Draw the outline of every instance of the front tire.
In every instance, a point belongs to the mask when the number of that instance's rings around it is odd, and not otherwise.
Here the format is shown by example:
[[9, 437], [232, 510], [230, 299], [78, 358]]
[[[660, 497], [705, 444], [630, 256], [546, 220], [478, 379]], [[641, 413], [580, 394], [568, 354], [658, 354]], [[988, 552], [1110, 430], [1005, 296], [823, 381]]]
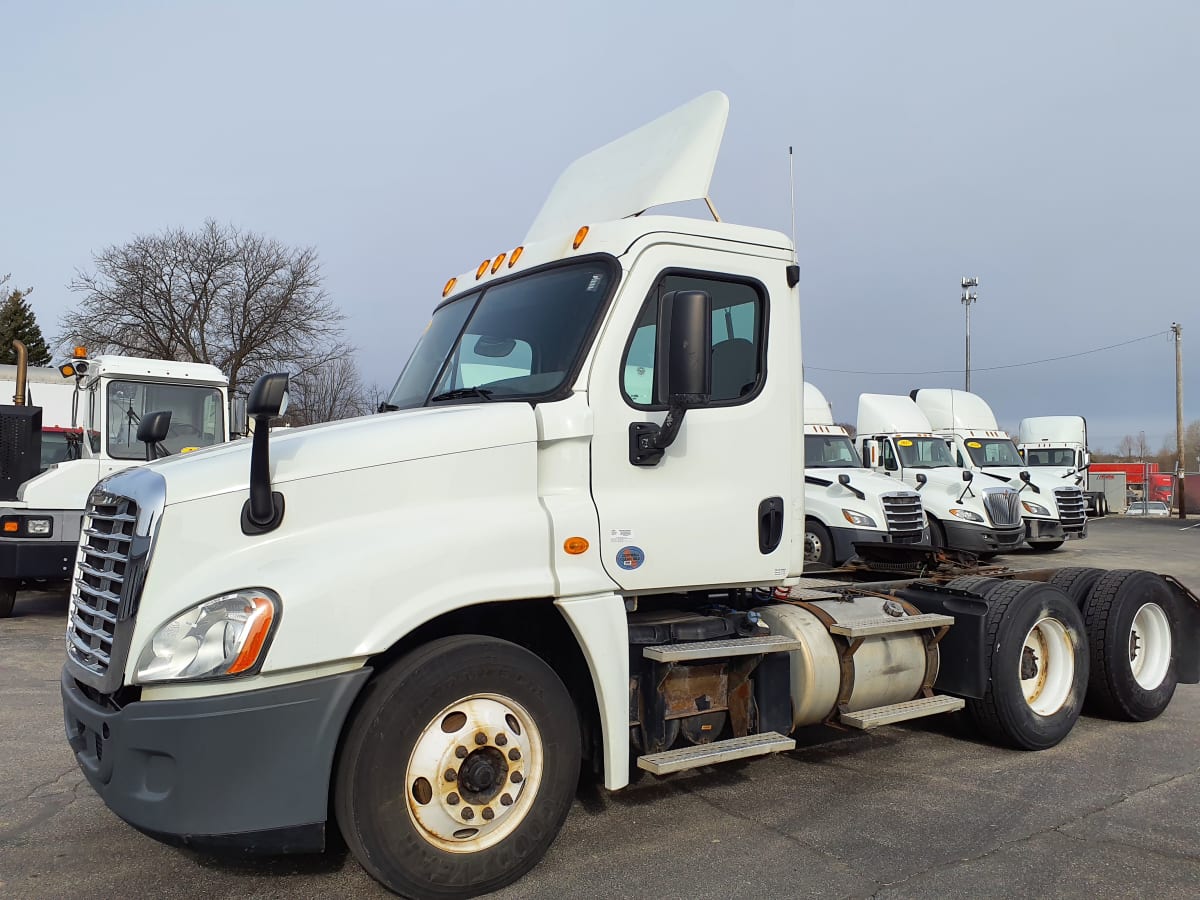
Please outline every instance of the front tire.
[[937, 550], [944, 550], [948, 547], [947, 538], [944, 526], [936, 519], [931, 516], [929, 518], [930, 546]]
[[1088, 676], [1088, 656], [1082, 614], [1059, 588], [1041, 582], [1013, 581], [987, 591], [989, 605], [984, 662], [990, 679], [984, 698], [967, 700], [967, 709], [981, 732], [996, 742], [1019, 749], [1040, 750], [1055, 746], [1070, 732], [1081, 712]]
[[832, 537], [828, 529], [818, 521], [810, 518], [805, 521], [804, 550], [804, 558], [806, 562], [811, 562], [830, 567], [834, 566], [834, 550]]
[[17, 582], [14, 580], [0, 580], [0, 618], [6, 618], [11, 617], [14, 608], [17, 590]]
[[1091, 653], [1091, 673], [1087, 697], [1089, 709], [1110, 717], [1130, 721], [1147, 721], [1160, 715], [1170, 703], [1177, 685], [1175, 638], [1178, 632], [1174, 597], [1168, 585], [1156, 574], [1138, 570], [1116, 570], [1107, 573], [1096, 582], [1083, 609]]
[[367, 685], [343, 742], [336, 768], [334, 804], [341, 833], [360, 864], [385, 887], [404, 896], [459, 898], [490, 892], [516, 881], [540, 860], [560, 830], [572, 802], [580, 770], [580, 733], [574, 702], [555, 672], [536, 655], [517, 645], [489, 637], [462, 635], [435, 640], [402, 658]]

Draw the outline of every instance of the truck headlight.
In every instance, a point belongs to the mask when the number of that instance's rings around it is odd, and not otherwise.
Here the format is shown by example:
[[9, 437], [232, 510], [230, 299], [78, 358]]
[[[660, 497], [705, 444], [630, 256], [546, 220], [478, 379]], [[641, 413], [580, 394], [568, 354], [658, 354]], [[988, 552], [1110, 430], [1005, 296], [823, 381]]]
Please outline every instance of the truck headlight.
[[1025, 511], [1033, 515], [1044, 516], [1050, 517], [1051, 515], [1050, 511], [1045, 507], [1039, 504], [1028, 501], [1022, 501], [1022, 505]]
[[845, 519], [852, 524], [858, 526], [875, 528], [876, 524], [873, 518], [864, 514], [848, 509], [842, 509], [842, 513]]
[[30, 536], [46, 537], [51, 535], [52, 531], [52, 520], [48, 518], [34, 518], [30, 517], [25, 519], [25, 527], [26, 533]]
[[273, 592], [258, 588], [241, 590], [204, 601], [161, 626], [141, 653], [135, 678], [142, 683], [207, 678], [258, 672], [280, 617], [280, 600]]
[[0, 529], [4, 534], [19, 537], [48, 537], [52, 535], [53, 529], [53, 521], [50, 517], [13, 515], [3, 517]]
[[984, 522], [983, 517], [976, 513], [969, 510], [958, 508], [953, 508], [949, 510], [951, 515], [968, 522], [980, 523]]

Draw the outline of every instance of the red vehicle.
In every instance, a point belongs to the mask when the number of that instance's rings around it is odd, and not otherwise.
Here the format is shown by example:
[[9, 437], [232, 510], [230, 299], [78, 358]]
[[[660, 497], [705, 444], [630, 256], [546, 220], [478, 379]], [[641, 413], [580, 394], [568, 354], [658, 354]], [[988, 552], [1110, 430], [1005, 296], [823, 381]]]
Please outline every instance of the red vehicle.
[[[1139, 488], [1145, 495], [1144, 499], [1166, 502], [1169, 506], [1173, 500], [1174, 475], [1160, 472], [1158, 464], [1153, 462], [1143, 463], [1139, 462], [1129, 463], [1099, 463], [1093, 462], [1090, 466], [1090, 473], [1116, 472], [1125, 473], [1128, 488]], [[1149, 485], [1145, 484], [1149, 479]]]

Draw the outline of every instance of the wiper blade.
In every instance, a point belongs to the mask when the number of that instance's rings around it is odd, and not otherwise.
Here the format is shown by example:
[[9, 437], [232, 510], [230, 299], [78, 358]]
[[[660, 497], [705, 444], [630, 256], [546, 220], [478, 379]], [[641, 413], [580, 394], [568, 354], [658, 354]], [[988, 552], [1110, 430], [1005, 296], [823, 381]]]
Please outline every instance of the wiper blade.
[[455, 389], [435, 395], [430, 398], [429, 402], [435, 402], [475, 397], [489, 400], [493, 393], [491, 390], [477, 387]]

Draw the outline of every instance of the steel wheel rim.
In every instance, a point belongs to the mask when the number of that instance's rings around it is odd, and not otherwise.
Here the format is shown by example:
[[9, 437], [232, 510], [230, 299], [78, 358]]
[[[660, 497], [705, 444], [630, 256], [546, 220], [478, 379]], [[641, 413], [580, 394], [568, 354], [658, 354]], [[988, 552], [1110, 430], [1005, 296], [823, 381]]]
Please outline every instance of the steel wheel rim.
[[524, 821], [534, 803], [543, 773], [544, 745], [533, 718], [523, 706], [512, 699], [493, 694], [475, 694], [450, 704], [430, 720], [419, 736], [406, 766], [405, 791], [409, 815], [419, 834], [432, 845], [448, 852], [477, 853], [504, 840]]
[[820, 560], [821, 555], [823, 548], [820, 538], [813, 532], [806, 530], [804, 537], [804, 557], [806, 561], [815, 562]]
[[1172, 650], [1172, 639], [1169, 621], [1164, 609], [1156, 603], [1151, 602], [1142, 605], [1135, 614], [1131, 624], [1128, 647], [1131, 672], [1138, 685], [1147, 691], [1156, 689], [1162, 682], [1170, 665]]
[[1049, 716], [1059, 711], [1070, 695], [1075, 673], [1074, 648], [1070, 636], [1062, 622], [1055, 618], [1045, 617], [1038, 621], [1026, 635], [1022, 648], [1019, 669], [1020, 685], [1025, 701], [1037, 715]]

